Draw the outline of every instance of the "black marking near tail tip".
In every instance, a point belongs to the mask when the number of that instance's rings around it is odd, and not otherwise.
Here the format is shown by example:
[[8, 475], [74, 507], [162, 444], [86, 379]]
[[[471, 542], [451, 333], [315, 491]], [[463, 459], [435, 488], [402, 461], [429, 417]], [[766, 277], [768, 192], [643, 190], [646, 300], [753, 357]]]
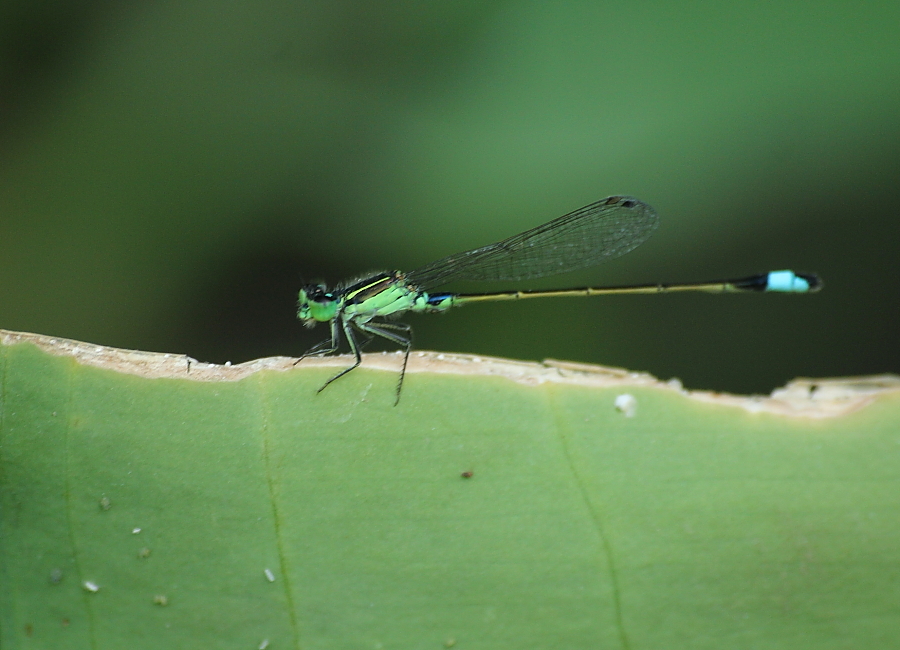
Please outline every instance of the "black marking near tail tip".
[[738, 289], [756, 291], [766, 291], [768, 287], [769, 274], [757, 274], [734, 282], [734, 286]]
[[818, 275], [814, 274], [800, 273], [796, 273], [797, 276], [803, 279], [808, 283], [809, 287], [808, 291], [813, 292], [818, 291], [822, 288], [823, 284], [822, 280]]

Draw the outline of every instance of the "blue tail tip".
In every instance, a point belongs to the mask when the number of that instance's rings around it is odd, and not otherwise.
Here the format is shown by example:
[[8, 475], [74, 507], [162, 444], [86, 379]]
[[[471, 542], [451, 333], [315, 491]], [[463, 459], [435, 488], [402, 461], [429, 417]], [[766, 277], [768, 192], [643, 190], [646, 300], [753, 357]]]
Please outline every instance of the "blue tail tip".
[[816, 274], [804, 273], [796, 273], [790, 270], [771, 271], [767, 277], [766, 291], [777, 292], [806, 293], [819, 291], [822, 287], [822, 281]]

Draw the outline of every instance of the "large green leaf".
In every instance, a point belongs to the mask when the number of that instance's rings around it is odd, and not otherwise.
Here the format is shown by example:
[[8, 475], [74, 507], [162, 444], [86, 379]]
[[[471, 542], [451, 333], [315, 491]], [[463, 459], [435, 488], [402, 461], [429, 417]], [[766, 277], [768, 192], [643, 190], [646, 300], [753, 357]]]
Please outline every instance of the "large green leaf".
[[[302, 362], [274, 358], [236, 367], [188, 365], [184, 357], [120, 351], [31, 335], [3, 334], [0, 421], [0, 627], [2, 648], [495, 648], [885, 648], [900, 645], [900, 382], [892, 377], [798, 385], [773, 400], [692, 394], [648, 377], [561, 364], [544, 365], [423, 355], [413, 357], [399, 406], [392, 406], [398, 358], [376, 355], [318, 396], [314, 392], [344, 359]], [[633, 395], [635, 410], [615, 407], [616, 397]]]

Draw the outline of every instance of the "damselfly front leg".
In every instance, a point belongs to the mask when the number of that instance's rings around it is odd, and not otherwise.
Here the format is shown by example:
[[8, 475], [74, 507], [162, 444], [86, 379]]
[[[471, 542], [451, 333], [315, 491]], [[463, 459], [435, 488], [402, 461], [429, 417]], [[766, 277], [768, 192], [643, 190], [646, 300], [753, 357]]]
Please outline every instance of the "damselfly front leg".
[[333, 321], [333, 329], [337, 328], [336, 322], [340, 319], [340, 327], [343, 331], [345, 335], [351, 350], [355, 358], [354, 364], [345, 369], [329, 379], [317, 390], [317, 394], [321, 392], [329, 385], [336, 380], [350, 372], [356, 368], [361, 364], [361, 357], [360, 346], [357, 342], [353, 331], [352, 326], [358, 327], [355, 322], [345, 320], [341, 315]]
[[334, 353], [338, 349], [340, 341], [340, 330], [338, 326], [337, 318], [331, 322], [331, 335], [330, 339], [326, 339], [315, 345], [300, 356], [292, 365], [295, 366], [305, 358], [313, 356], [322, 356]]

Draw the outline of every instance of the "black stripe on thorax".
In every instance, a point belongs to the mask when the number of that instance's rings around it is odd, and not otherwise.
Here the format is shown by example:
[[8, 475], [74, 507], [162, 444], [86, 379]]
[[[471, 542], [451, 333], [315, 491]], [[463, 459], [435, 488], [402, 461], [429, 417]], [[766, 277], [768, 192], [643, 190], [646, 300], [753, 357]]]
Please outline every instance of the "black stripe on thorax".
[[389, 273], [385, 272], [376, 274], [359, 281], [343, 290], [345, 301], [356, 304], [362, 303], [371, 297], [383, 291], [400, 280], [399, 273], [395, 271]]

